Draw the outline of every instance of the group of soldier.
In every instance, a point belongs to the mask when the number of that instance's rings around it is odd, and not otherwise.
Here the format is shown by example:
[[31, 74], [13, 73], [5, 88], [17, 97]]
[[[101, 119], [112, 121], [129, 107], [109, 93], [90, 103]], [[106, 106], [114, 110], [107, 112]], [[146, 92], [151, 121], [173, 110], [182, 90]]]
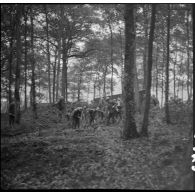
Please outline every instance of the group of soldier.
[[[109, 97], [108, 99], [100, 101], [98, 105], [92, 104], [87, 106], [83, 106], [73, 107], [67, 108], [67, 111], [65, 115], [67, 120], [71, 121], [72, 127], [73, 128], [79, 128], [81, 127], [86, 128], [95, 124], [96, 123], [106, 123], [104, 124], [109, 125], [112, 123], [119, 122], [122, 118], [122, 109], [121, 102], [120, 98], [111, 100]], [[60, 122], [63, 117], [64, 111], [64, 101], [61, 97], [56, 105], [59, 110], [59, 114]]]
[[[79, 128], [81, 127], [86, 128], [93, 125], [97, 123], [104, 123], [105, 125], [109, 125], [122, 120], [122, 103], [120, 97], [116, 99], [106, 98], [108, 99], [101, 99], [98, 104], [92, 103], [94, 104], [82, 106], [73, 106], [73, 105], [68, 108], [66, 104], [66, 113], [65, 110], [65, 104], [64, 99], [62, 96], [57, 103], [53, 105], [56, 106], [59, 112], [58, 113], [58, 117], [60, 122], [64, 116], [67, 120], [71, 122], [72, 129], [73, 128]], [[15, 119], [15, 105], [13, 101], [9, 106], [9, 122], [11, 126], [13, 126]], [[159, 103], [158, 99], [154, 96], [151, 97], [151, 102], [154, 106], [158, 106], [160, 104]]]

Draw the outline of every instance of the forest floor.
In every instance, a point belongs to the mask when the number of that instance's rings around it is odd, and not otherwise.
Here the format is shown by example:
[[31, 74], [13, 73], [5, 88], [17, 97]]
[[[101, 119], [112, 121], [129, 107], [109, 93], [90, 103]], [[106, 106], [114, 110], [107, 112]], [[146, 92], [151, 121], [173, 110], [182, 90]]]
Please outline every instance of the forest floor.
[[174, 124], [168, 126], [160, 118], [153, 118], [150, 123], [149, 130], [149, 136], [130, 140], [123, 140], [121, 137], [122, 126], [118, 124], [108, 126], [100, 125], [96, 128], [82, 129], [75, 129], [65, 128], [65, 123], [56, 123], [51, 127], [41, 129], [39, 133], [30, 133], [12, 137], [1, 136], [1, 188], [5, 190], [10, 189], [34, 189], [38, 190], [43, 189], [117, 189], [158, 190], [167, 189], [167, 186], [172, 186], [173, 191], [176, 180], [181, 176], [182, 166], [185, 162], [184, 156], [186, 144], [189, 144], [189, 124]]

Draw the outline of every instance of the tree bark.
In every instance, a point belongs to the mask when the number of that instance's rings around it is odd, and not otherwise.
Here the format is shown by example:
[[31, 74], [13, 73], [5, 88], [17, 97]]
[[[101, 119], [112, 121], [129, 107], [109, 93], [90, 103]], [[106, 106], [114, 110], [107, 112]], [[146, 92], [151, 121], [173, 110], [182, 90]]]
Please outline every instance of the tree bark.
[[47, 8], [47, 4], [45, 4], [45, 15], [46, 25], [46, 29], [47, 45], [47, 57], [48, 73], [48, 84], [49, 98], [49, 102], [51, 105], [51, 86], [50, 71], [51, 67], [50, 62], [50, 57], [49, 42], [49, 35], [48, 20], [48, 15]]
[[11, 30], [11, 35], [9, 43], [9, 52], [10, 50], [9, 57], [9, 88], [8, 86], [9, 90], [9, 104], [13, 101], [12, 96], [12, 88], [11, 90], [13, 81], [12, 73], [12, 69], [13, 53], [13, 49], [14, 33], [14, 28], [15, 26], [13, 22], [13, 17], [14, 16], [10, 15], [10, 27], [12, 27]]
[[110, 46], [111, 50], [110, 51], [110, 55], [111, 69], [111, 98], [113, 95], [113, 67], [114, 69], [113, 65], [114, 67], [113, 62], [113, 34], [111, 24], [111, 22], [109, 18], [108, 27], [109, 25], [110, 35], [110, 40], [111, 38], [110, 42]]
[[32, 100], [33, 116], [34, 119], [37, 119], [38, 118], [37, 114], [36, 101], [36, 95], [35, 80], [35, 66], [34, 51], [34, 30], [33, 15], [33, 11], [31, 6], [31, 17], [30, 15], [31, 23], [31, 65], [32, 73], [31, 80], [31, 84]]
[[61, 54], [61, 37], [59, 34], [58, 47], [58, 61], [57, 70], [57, 74], [56, 89], [56, 101], [58, 101], [59, 86], [59, 80], [60, 72], [60, 68]]
[[158, 55], [159, 49], [157, 45], [156, 52], [156, 60], [155, 65], [156, 63], [156, 97], [158, 100]]
[[56, 95], [55, 97], [56, 89], [56, 73], [57, 59], [57, 49], [56, 47], [55, 54], [55, 60], [53, 68], [53, 103], [55, 103], [55, 99]]
[[176, 40], [176, 52], [174, 65], [173, 72], [174, 79], [173, 77], [174, 81], [174, 100], [176, 97], [176, 71], [177, 57], [177, 37]]
[[20, 122], [20, 78], [21, 74], [20, 76], [21, 57], [21, 39], [21, 22], [22, 12], [23, 6], [21, 5], [17, 5], [16, 22], [16, 53], [17, 57], [16, 66], [16, 70], [15, 87], [15, 122], [19, 124]]
[[170, 6], [168, 3], [167, 7], [168, 5], [168, 10], [167, 25], [167, 54], [166, 69], [166, 78], [165, 93], [165, 116], [167, 124], [171, 123], [170, 122], [169, 107], [168, 101], [169, 99], [169, 46], [170, 42], [169, 44], [170, 40]]
[[134, 21], [135, 23], [134, 12], [134, 5], [132, 4], [126, 4], [125, 7], [125, 16], [124, 14], [125, 22], [125, 36], [126, 40], [125, 47], [125, 55], [124, 76], [124, 89], [123, 93], [124, 103], [124, 121], [123, 136], [126, 140], [127, 139], [135, 138], [139, 136], [136, 128], [136, 124], [134, 116], [135, 111], [134, 90], [134, 80], [135, 52], [135, 28]]
[[144, 26], [145, 40], [144, 46], [143, 61], [143, 66], [144, 74], [143, 85], [143, 89], [146, 89], [147, 75], [147, 59], [148, 43], [148, 17], [146, 5], [147, 6], [149, 5], [144, 4], [143, 7], [144, 22]]
[[190, 73], [189, 68], [190, 64], [189, 59], [190, 61], [189, 46], [189, 10], [187, 10], [187, 21], [186, 25], [187, 31], [187, 90], [188, 100], [190, 100], [190, 91], [189, 87], [190, 79]]
[[146, 97], [144, 113], [142, 128], [141, 132], [140, 134], [144, 136], [148, 136], [148, 125], [149, 119], [150, 101], [150, 96], [151, 96], [150, 92], [151, 88], [152, 72], [152, 66], [153, 58], [152, 60], [153, 48], [153, 43], [154, 35], [155, 23], [156, 5], [154, 4], [152, 4], [152, 13], [151, 17], [150, 32], [149, 38], [148, 51], [148, 69], [147, 74]]
[[24, 93], [25, 98], [24, 96], [25, 108], [26, 111], [27, 107], [27, 20], [28, 10], [26, 10], [25, 13], [25, 18], [24, 16], [25, 24], [25, 29], [24, 36], [25, 46], [24, 61], [24, 68], [25, 74], [24, 83], [25, 81], [24, 86], [25, 84], [24, 88], [25, 86]]

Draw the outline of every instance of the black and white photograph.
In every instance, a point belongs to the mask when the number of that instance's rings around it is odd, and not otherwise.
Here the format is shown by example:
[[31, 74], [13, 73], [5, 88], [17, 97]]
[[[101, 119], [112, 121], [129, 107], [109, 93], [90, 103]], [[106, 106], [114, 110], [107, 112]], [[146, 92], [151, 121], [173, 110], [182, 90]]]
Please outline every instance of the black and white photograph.
[[1, 3], [1, 191], [88, 191], [114, 190], [123, 191], [194, 191], [195, 151], [193, 147], [194, 136], [193, 127], [193, 24], [195, 16], [193, 11], [194, 3], [105, 3], [67, 3], [63, 3], [5, 3]]

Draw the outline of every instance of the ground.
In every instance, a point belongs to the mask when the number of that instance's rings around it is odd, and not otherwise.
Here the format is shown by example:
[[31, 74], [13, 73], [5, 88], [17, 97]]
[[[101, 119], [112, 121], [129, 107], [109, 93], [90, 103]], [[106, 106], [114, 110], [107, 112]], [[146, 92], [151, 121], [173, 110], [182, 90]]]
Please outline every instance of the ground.
[[130, 140], [122, 140], [121, 135], [122, 128], [121, 124], [117, 124], [109, 126], [101, 125], [87, 129], [78, 129], [74, 130], [66, 127], [65, 123], [56, 123], [52, 127], [42, 128], [39, 132], [35, 131], [31, 133], [13, 136], [9, 137], [5, 136], [1, 138], [1, 188], [5, 190], [10, 189], [117, 189], [152, 190], [173, 189], [181, 190], [182, 186], [178, 186], [175, 184], [181, 176], [182, 170], [182, 166], [185, 164], [184, 157], [186, 146], [189, 142], [189, 124], [180, 125], [176, 124], [166, 125], [160, 118], [155, 118], [150, 122], [148, 138], [142, 137]]

